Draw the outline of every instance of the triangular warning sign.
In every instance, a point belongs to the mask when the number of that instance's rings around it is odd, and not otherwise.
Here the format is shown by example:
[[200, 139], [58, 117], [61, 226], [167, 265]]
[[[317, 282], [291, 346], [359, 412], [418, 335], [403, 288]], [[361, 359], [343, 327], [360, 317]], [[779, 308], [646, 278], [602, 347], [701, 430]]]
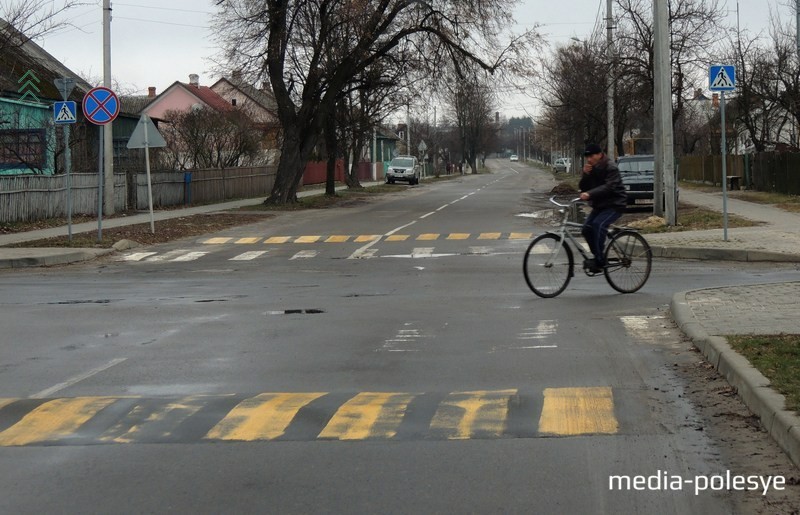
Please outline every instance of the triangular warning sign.
[[55, 122], [72, 122], [76, 121], [74, 114], [73, 114], [66, 103], [64, 103], [56, 117]]
[[722, 89], [735, 87], [731, 79], [728, 75], [724, 67], [721, 67], [718, 72], [711, 85], [711, 89], [721, 88]]
[[151, 119], [144, 113], [140, 119], [129, 140], [127, 148], [149, 148], [166, 147], [166, 142], [155, 126]]

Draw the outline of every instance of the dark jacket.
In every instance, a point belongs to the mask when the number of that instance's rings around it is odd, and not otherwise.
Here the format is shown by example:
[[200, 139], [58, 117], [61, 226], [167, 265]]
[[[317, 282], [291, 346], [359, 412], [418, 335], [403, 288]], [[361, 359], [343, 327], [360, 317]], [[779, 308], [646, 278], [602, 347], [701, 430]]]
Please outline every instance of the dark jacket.
[[610, 208], [620, 212], [625, 210], [627, 203], [626, 191], [616, 164], [604, 155], [602, 159], [592, 168], [591, 172], [583, 174], [579, 184], [579, 191], [588, 192], [590, 196], [589, 203], [593, 209], [601, 210]]

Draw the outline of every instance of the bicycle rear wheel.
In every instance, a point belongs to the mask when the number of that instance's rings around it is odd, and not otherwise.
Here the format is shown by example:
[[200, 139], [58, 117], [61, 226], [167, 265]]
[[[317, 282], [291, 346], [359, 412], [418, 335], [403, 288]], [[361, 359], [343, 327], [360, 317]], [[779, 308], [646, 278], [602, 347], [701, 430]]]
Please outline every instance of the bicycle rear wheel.
[[640, 289], [646, 282], [650, 274], [652, 261], [652, 251], [646, 240], [637, 232], [629, 230], [622, 230], [611, 237], [605, 251], [606, 267], [603, 272], [609, 284], [617, 291], [623, 293], [632, 293]]
[[565, 241], [561, 241], [559, 237], [553, 234], [543, 234], [534, 239], [529, 246], [524, 255], [523, 270], [525, 279], [529, 287], [536, 295], [546, 298], [552, 298], [562, 293], [567, 286], [572, 276], [573, 256], [571, 250]]

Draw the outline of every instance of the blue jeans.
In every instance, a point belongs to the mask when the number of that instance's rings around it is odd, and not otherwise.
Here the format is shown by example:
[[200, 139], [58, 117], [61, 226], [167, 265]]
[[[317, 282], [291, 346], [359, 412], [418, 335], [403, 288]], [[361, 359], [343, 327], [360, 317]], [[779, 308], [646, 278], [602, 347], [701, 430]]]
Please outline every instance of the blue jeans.
[[613, 209], [605, 209], [599, 210], [595, 209], [590, 214], [585, 221], [582, 229], [582, 233], [588, 244], [591, 251], [599, 267], [605, 265], [604, 248], [608, 227], [621, 216], [621, 213]]

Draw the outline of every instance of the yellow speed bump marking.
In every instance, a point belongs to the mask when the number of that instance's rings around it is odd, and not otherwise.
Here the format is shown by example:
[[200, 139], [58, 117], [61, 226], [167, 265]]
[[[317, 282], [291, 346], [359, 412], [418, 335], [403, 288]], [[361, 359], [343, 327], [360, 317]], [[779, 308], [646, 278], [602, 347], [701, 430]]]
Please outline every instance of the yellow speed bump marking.
[[203, 243], [205, 244], [216, 245], [223, 244], [227, 243], [233, 239], [234, 238], [228, 237], [214, 237], [216, 238], [211, 238], [204, 241]]
[[509, 239], [512, 240], [524, 239], [525, 240], [531, 239], [533, 235], [532, 233], [517, 233], [513, 232], [509, 234]]
[[239, 244], [254, 244], [258, 242], [261, 238], [259, 237], [248, 237], [246, 238], [241, 238], [239, 239], [234, 243]]
[[498, 233], [481, 233], [478, 238], [480, 240], [496, 240], [500, 238], [501, 237], [501, 233], [497, 232]]
[[397, 241], [405, 241], [409, 239], [411, 237], [408, 235], [391, 235], [387, 237], [386, 236], [386, 241], [392, 242]]
[[282, 244], [287, 242], [291, 240], [291, 236], [274, 236], [268, 238], [263, 242], [266, 244]]
[[618, 423], [615, 417], [612, 389], [608, 387], [590, 387], [586, 388], [548, 388], [544, 390], [544, 403], [539, 423], [539, 433], [559, 435], [612, 434], [618, 432]]
[[332, 235], [325, 240], [325, 242], [332, 243], [342, 243], [346, 242], [350, 239], [350, 235]]
[[105, 407], [115, 402], [117, 398], [99, 397], [78, 397], [80, 398], [57, 399], [46, 402], [27, 414], [17, 423], [0, 434], [0, 446], [20, 446], [38, 442], [59, 440], [72, 434]]
[[440, 236], [440, 234], [434, 233], [428, 233], [424, 234], [420, 234], [416, 239], [416, 240], [421, 241], [430, 241], [437, 240]]
[[442, 401], [431, 423], [431, 429], [442, 434], [448, 439], [468, 439], [476, 435], [484, 437], [500, 437], [504, 431], [510, 397], [517, 394], [517, 390], [499, 390], [491, 391], [453, 392]]
[[299, 410], [314, 400], [327, 394], [318, 392], [310, 393], [265, 393], [243, 401], [232, 410], [213, 428], [206, 434], [205, 439], [237, 440], [242, 441], [270, 440], [283, 435], [285, 431]]
[[465, 240], [469, 238], [471, 234], [467, 233], [452, 233], [448, 235], [447, 240]]
[[370, 438], [388, 439], [394, 436], [408, 405], [415, 395], [404, 393], [385, 393], [363, 392], [357, 395], [341, 406], [326, 426], [318, 436], [320, 438], [347, 440], [360, 440]]
[[354, 241], [357, 243], [368, 242], [375, 241], [381, 238], [381, 235], [360, 235], [356, 237]]
[[318, 236], [314, 235], [315, 236], [301, 236], [294, 240], [294, 243], [314, 243], [320, 240], [322, 236]]

